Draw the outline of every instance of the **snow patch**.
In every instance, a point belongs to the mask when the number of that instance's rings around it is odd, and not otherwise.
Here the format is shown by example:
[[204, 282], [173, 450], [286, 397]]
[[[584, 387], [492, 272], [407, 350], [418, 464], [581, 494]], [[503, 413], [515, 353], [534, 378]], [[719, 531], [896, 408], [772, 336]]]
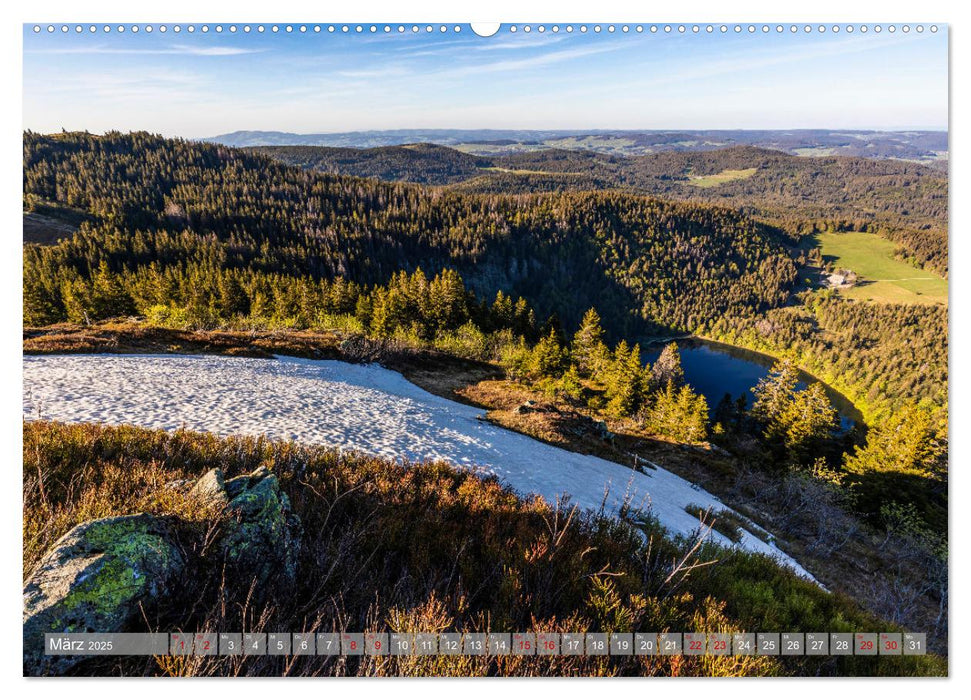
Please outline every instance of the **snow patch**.
[[[717, 497], [653, 463], [647, 474], [616, 463], [551, 446], [481, 420], [484, 411], [430, 394], [395, 372], [376, 365], [359, 365], [329, 360], [318, 361], [287, 357], [267, 359], [212, 356], [102, 355], [24, 356], [23, 418], [132, 425], [169, 430], [186, 429], [225, 435], [241, 434], [311, 443], [398, 460], [442, 460], [466, 469], [495, 475], [522, 495], [537, 494], [551, 502], [566, 495], [579, 507], [597, 510], [603, 505], [614, 514], [628, 497], [635, 508], [649, 509], [671, 533], [689, 535], [698, 529], [699, 520], [684, 510], [689, 503], [714, 510], [728, 510]], [[806, 578], [814, 578], [780, 549], [745, 530], [737, 546], [717, 531], [710, 536], [719, 543], [768, 554]]]

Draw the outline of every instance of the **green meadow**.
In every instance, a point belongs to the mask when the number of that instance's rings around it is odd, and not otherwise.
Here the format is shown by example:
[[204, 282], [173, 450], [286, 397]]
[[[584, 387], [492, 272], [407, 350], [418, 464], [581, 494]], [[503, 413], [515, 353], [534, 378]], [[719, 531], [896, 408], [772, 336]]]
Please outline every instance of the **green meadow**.
[[691, 185], [703, 188], [711, 188], [732, 181], [746, 179], [750, 177], [756, 173], [757, 168], [750, 168], [738, 170], [727, 169], [717, 174], [704, 176], [691, 176], [689, 182]]
[[948, 284], [946, 280], [932, 272], [918, 268], [893, 256], [897, 244], [874, 234], [855, 232], [845, 233], [826, 233], [817, 235], [815, 240], [826, 260], [835, 263], [836, 267], [852, 270], [861, 278], [857, 285], [847, 290], [841, 290], [840, 294], [848, 298], [890, 303], [948, 304]]

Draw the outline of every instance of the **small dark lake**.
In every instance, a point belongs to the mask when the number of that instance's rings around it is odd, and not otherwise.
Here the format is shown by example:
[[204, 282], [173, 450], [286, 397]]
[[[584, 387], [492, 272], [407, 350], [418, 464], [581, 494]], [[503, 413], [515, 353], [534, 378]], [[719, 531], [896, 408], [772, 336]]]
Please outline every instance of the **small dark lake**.
[[[754, 398], [751, 391], [762, 378], [766, 377], [775, 359], [769, 356], [737, 347], [698, 339], [685, 339], [676, 341], [680, 351], [681, 362], [687, 383], [706, 397], [711, 415], [726, 393], [735, 398], [744, 394], [750, 407]], [[839, 412], [842, 432], [851, 429], [855, 423], [862, 422], [862, 415], [845, 396], [823, 383], [826, 394]], [[642, 347], [642, 358], [645, 362], [654, 364], [667, 342], [653, 342]], [[818, 379], [804, 372], [800, 372], [801, 386]]]

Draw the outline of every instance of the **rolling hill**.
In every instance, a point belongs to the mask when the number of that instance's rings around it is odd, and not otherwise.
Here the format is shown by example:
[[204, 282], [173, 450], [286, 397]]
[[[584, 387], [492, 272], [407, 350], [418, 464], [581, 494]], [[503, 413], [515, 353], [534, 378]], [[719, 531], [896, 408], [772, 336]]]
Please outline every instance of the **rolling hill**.
[[948, 191], [946, 173], [911, 162], [853, 157], [799, 157], [773, 150], [746, 146], [700, 151], [671, 151], [645, 156], [611, 156], [583, 150], [548, 149], [478, 158], [451, 149], [424, 145], [357, 150], [314, 147], [288, 147], [257, 150], [288, 164], [351, 175], [450, 186], [458, 191], [476, 193], [515, 193], [612, 189], [679, 200], [708, 202], [737, 208], [788, 231], [794, 238], [825, 231], [873, 231], [894, 242], [915, 263], [946, 276], [948, 267], [947, 239]]
[[911, 160], [933, 164], [946, 163], [949, 143], [947, 131], [880, 131], [812, 129], [778, 130], [508, 130], [482, 129], [399, 129], [391, 130], [305, 134], [271, 131], [238, 131], [200, 139], [204, 141], [239, 147], [258, 146], [315, 146], [369, 148], [417, 143], [429, 143], [457, 147], [464, 151], [479, 155], [495, 155], [556, 148], [583, 150], [612, 155], [642, 155], [667, 151], [704, 151], [743, 145], [769, 148], [800, 156], [821, 156], [834, 155]]
[[501, 289], [526, 298], [543, 318], [553, 313], [572, 326], [591, 305], [604, 309], [605, 324], [614, 332], [687, 330], [717, 318], [730, 309], [756, 311], [786, 303], [796, 270], [778, 232], [728, 208], [690, 203], [673, 203], [622, 192], [571, 192], [512, 195], [466, 194], [309, 171], [272, 161], [266, 156], [216, 145], [168, 140], [142, 133], [95, 136], [74, 133], [50, 136], [25, 135], [25, 196], [36, 202], [52, 202], [86, 211], [93, 219], [72, 239], [51, 247], [28, 251], [26, 266], [47, 284], [53, 296], [70, 275], [90, 276], [103, 260], [113, 272], [132, 271], [153, 264], [162, 271], [196, 265], [201, 270], [236, 268], [320, 278], [343, 276], [360, 283], [383, 283], [396, 271], [421, 268], [430, 273], [452, 266], [479, 295], [491, 298]]

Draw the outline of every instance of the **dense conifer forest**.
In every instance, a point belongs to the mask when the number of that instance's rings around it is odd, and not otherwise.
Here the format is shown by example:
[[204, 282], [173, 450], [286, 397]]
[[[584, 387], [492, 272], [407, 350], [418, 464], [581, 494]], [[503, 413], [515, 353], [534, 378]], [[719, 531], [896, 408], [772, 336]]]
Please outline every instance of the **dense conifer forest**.
[[938, 169], [907, 161], [853, 157], [801, 157], [748, 145], [706, 151], [671, 151], [641, 156], [617, 156], [577, 150], [547, 149], [483, 158], [442, 147], [422, 146], [366, 149], [353, 158], [346, 153], [355, 150], [314, 147], [280, 147], [255, 149], [283, 162], [324, 171], [452, 186], [467, 192], [525, 192], [559, 190], [615, 189], [675, 199], [710, 202], [741, 208], [797, 236], [814, 231], [877, 231], [899, 244], [903, 255], [941, 274], [947, 274], [947, 176]]
[[213, 272], [223, 269], [320, 278], [344, 277], [363, 284], [384, 283], [398, 270], [436, 272], [448, 267], [458, 270], [474, 291], [489, 298], [499, 291], [528, 298], [542, 319], [556, 313], [564, 324], [575, 325], [591, 305], [602, 309], [606, 327], [614, 334], [685, 332], [728, 312], [759, 311], [785, 303], [797, 270], [774, 230], [727, 208], [672, 203], [610, 191], [497, 196], [463, 195], [406, 185], [308, 172], [226, 147], [168, 140], [144, 134], [98, 136], [83, 134], [25, 135], [25, 200], [28, 208], [50, 202], [90, 213], [91, 218], [70, 241], [27, 251], [28, 299], [43, 298], [40, 308], [28, 307], [27, 318], [54, 321], [65, 317], [64, 285], [75, 278], [92, 279], [104, 263], [112, 275], [137, 274], [154, 262], [162, 274], [197, 278], [189, 287], [212, 286]]
[[[666, 202], [616, 191], [481, 195], [309, 171], [283, 165], [262, 155], [216, 145], [170, 140], [144, 134], [25, 134], [25, 206], [28, 210], [64, 212], [81, 224], [77, 234], [54, 245], [25, 247], [25, 322], [36, 326], [64, 320], [93, 321], [166, 305], [203, 324], [246, 314], [308, 326], [320, 315], [354, 312], [358, 286], [386, 285], [397, 272], [422, 270], [431, 278], [443, 270], [455, 271], [479, 304], [492, 304], [498, 292], [527, 304], [539, 325], [552, 316], [565, 329], [575, 329], [588, 308], [597, 308], [609, 340], [698, 332], [773, 354], [796, 350], [803, 365], [844, 392], [874, 421], [907, 402], [924, 403], [939, 413], [946, 404], [946, 309], [852, 303], [836, 298], [802, 306], [793, 295], [801, 253], [792, 234], [719, 206]], [[705, 153], [716, 160], [705, 172], [744, 165], [753, 148]], [[874, 170], [910, 168], [917, 177], [931, 178], [920, 166], [873, 162]], [[526, 157], [570, 163], [571, 153], [548, 151]], [[699, 154], [668, 153], [657, 156], [685, 163]], [[802, 162], [788, 155], [759, 152], [761, 158]], [[799, 219], [798, 231], [820, 226], [819, 221]], [[457, 153], [437, 146], [417, 149], [436, 154]], [[580, 160], [610, 158], [581, 153]]]
[[422, 143], [402, 146], [393, 146], [361, 149], [357, 148], [326, 148], [299, 146], [256, 147], [250, 150], [292, 165], [334, 174], [350, 174], [389, 181], [402, 181], [434, 185], [460, 182], [479, 174], [480, 169], [492, 166], [492, 162], [486, 158], [468, 154], [450, 148]]

